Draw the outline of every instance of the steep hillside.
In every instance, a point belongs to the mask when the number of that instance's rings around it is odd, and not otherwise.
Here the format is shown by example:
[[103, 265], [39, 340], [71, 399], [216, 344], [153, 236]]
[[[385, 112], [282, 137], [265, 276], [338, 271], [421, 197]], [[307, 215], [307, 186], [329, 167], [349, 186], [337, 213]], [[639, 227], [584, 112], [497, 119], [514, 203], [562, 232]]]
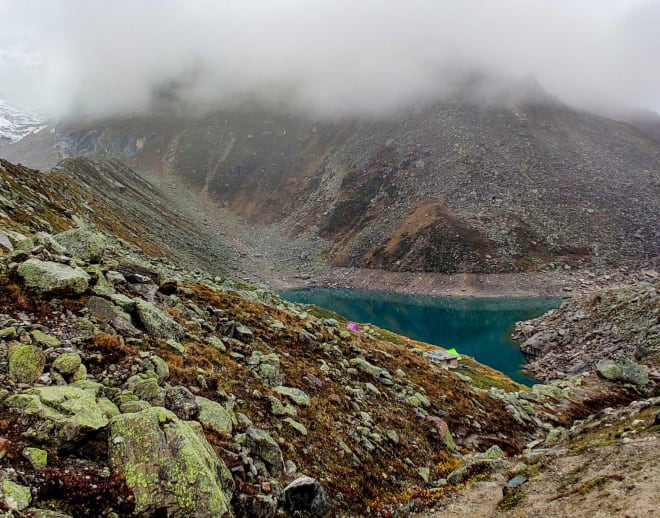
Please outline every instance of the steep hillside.
[[[645, 276], [647, 281], [623, 287], [600, 291], [566, 302], [558, 310], [553, 310], [534, 320], [518, 323], [514, 337], [521, 342], [521, 350], [535, 358], [526, 367], [537, 379], [550, 380], [587, 371], [601, 370], [608, 367], [607, 361], [612, 358], [624, 358], [647, 365], [656, 377], [660, 377], [656, 369], [660, 362], [660, 280], [655, 270], [647, 270]], [[633, 368], [628, 374], [633, 378], [639, 374]]]
[[106, 158], [79, 158], [64, 160], [46, 174], [0, 159], [0, 201], [6, 216], [14, 220], [29, 221], [29, 229], [49, 232], [60, 231], [70, 224], [68, 217], [74, 212], [106, 231], [139, 246], [153, 255], [165, 255], [215, 273], [226, 273], [232, 265], [231, 252], [221, 239], [204, 229], [202, 221], [192, 221], [189, 217], [173, 209], [170, 202], [145, 180], [116, 159]]
[[380, 119], [321, 122], [287, 112], [248, 106], [196, 117], [164, 116], [61, 124], [56, 131], [56, 147], [61, 156], [102, 153], [120, 157], [147, 176], [189, 186], [197, 197], [179, 202], [192, 205], [209, 200], [251, 228], [277, 234], [282, 244], [297, 238], [307, 241], [316, 261], [334, 265], [423, 272], [516, 272], [568, 266], [624, 264], [657, 257], [660, 232], [660, 147], [630, 125], [571, 109], [538, 90], [524, 91], [487, 102], [466, 94]]
[[[61, 516], [231, 516], [268, 517], [300, 511], [310, 516], [389, 516], [424, 509], [488, 473], [506, 469], [507, 461], [534, 440], [550, 445], [574, 420], [641, 397], [649, 388], [606, 382], [592, 375], [526, 388], [465, 356], [456, 370], [445, 370], [422, 355], [430, 347], [364, 324], [362, 333], [347, 330], [345, 321], [320, 309], [286, 303], [273, 293], [228, 281], [205, 270], [191, 271], [184, 257], [168, 256], [177, 221], [162, 220], [172, 231], [161, 234], [162, 246], [157, 249], [150, 233], [137, 234], [140, 216], [129, 219], [136, 196], [149, 189], [105, 162], [75, 161], [48, 175], [1, 162], [0, 219], [0, 509], [32, 517], [55, 511]], [[94, 178], [115, 191], [106, 200], [86, 187]], [[149, 257], [127, 240], [133, 239], [159, 258]], [[125, 193], [127, 211], [119, 211], [119, 193]], [[71, 180], [78, 173], [86, 180], [78, 185]]]

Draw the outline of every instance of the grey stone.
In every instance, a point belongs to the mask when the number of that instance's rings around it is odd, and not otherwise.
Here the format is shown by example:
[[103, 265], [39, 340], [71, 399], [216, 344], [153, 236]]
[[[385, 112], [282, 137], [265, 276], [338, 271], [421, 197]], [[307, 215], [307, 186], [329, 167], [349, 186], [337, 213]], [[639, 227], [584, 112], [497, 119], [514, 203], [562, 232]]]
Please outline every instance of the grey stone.
[[84, 293], [88, 288], [90, 277], [85, 271], [78, 267], [73, 267], [62, 264], [49, 261], [42, 261], [32, 258], [20, 264], [17, 270], [18, 275], [22, 278], [26, 287], [30, 288], [42, 293], [48, 293], [68, 295], [76, 295]]
[[297, 512], [301, 513], [305, 516], [320, 518], [325, 516], [330, 512], [331, 508], [330, 501], [325, 491], [321, 485], [316, 479], [306, 476], [302, 476], [292, 482], [284, 488], [284, 505], [285, 509], [291, 512]]
[[196, 418], [200, 411], [200, 405], [193, 394], [186, 387], [180, 386], [175, 386], [166, 390], [165, 395], [165, 407], [173, 412], [178, 418], [185, 420], [191, 420]]
[[282, 453], [280, 447], [268, 433], [251, 426], [247, 428], [245, 435], [245, 444], [251, 454], [260, 458], [266, 465], [269, 471], [272, 476], [278, 476], [282, 474], [284, 469], [284, 463]]
[[217, 433], [222, 433], [231, 435], [233, 429], [232, 416], [221, 404], [198, 395], [195, 399], [199, 406], [199, 412], [197, 419], [204, 427], [212, 430]]
[[140, 299], [136, 299], [135, 308], [142, 324], [150, 335], [158, 338], [169, 339], [176, 339], [180, 337], [185, 333], [185, 329], [171, 318], [170, 316], [151, 303]]

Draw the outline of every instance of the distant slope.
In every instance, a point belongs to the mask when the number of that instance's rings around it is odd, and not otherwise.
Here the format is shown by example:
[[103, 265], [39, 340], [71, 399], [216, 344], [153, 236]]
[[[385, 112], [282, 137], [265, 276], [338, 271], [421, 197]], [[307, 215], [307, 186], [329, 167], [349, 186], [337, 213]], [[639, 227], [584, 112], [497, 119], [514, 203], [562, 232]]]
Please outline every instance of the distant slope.
[[5, 143], [13, 144], [18, 142], [28, 135], [37, 133], [47, 126], [42, 119], [24, 112], [18, 108], [0, 99], [0, 144]]
[[275, 226], [293, 238], [321, 239], [325, 245], [325, 260], [333, 264], [400, 271], [463, 272], [514, 272], [566, 266], [620, 264], [657, 257], [660, 250], [660, 146], [629, 125], [569, 108], [540, 91], [504, 96], [496, 102], [476, 101], [466, 95], [377, 120], [349, 120], [323, 123], [285, 112], [248, 107], [188, 118], [163, 116], [70, 124], [58, 126], [56, 147], [61, 155], [106, 153], [126, 160], [142, 172], [168, 175], [169, 179], [189, 185], [204, 198], [211, 199], [254, 226]]
[[46, 174], [0, 159], [0, 178], [4, 180], [3, 202], [9, 202], [16, 212], [13, 219], [28, 224], [32, 229], [50, 232], [63, 231], [67, 226], [67, 214], [77, 213], [100, 228], [140, 247], [154, 256], [166, 255], [192, 267], [201, 267], [216, 274], [226, 272], [231, 264], [229, 248], [195, 221], [171, 208], [171, 203], [144, 179], [116, 159], [78, 157], [61, 161], [51, 172]]

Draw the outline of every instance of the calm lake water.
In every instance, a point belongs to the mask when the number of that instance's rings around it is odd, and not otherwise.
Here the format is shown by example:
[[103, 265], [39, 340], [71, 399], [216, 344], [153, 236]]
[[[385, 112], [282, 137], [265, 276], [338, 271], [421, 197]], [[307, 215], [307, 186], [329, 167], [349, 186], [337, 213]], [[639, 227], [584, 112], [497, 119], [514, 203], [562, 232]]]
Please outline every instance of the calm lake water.
[[464, 298], [406, 295], [358, 290], [319, 288], [307, 288], [298, 290], [290, 290], [280, 294], [289, 301], [315, 305], [332, 310], [350, 320], [365, 323], [370, 323], [414, 339], [449, 348], [455, 347], [459, 353], [464, 353], [506, 374], [516, 381], [529, 385], [535, 381], [521, 370], [526, 359], [510, 336], [515, 322], [536, 317], [551, 309], [559, 306], [561, 299], [535, 298], [495, 299], [491, 298]]

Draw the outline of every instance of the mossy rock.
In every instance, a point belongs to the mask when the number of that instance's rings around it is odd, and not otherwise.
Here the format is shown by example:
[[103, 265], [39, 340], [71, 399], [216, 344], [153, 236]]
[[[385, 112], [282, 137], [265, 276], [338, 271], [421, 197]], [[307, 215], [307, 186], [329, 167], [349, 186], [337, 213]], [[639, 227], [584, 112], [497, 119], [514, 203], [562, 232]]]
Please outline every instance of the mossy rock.
[[140, 299], [136, 299], [135, 304], [135, 309], [142, 324], [150, 335], [157, 338], [168, 339], [176, 339], [180, 337], [185, 333], [185, 329], [171, 318], [170, 316], [151, 303]]
[[71, 352], [67, 353], [63, 353], [54, 360], [52, 365], [53, 369], [64, 375], [69, 375], [73, 374], [78, 370], [81, 365], [81, 358], [79, 354]]
[[597, 364], [597, 372], [603, 378], [610, 381], [629, 383], [639, 386], [645, 386], [648, 382], [648, 373], [644, 367], [626, 358], [620, 358], [622, 359], [602, 360]]
[[223, 462], [219, 459], [206, 439], [186, 422], [179, 419], [170, 411], [163, 408], [154, 407], [138, 413], [125, 414], [112, 418], [109, 428], [109, 454], [111, 467], [125, 477], [127, 485], [134, 491], [136, 499], [135, 513], [142, 516], [151, 516], [159, 513], [171, 517], [216, 517], [231, 516], [229, 504], [233, 487], [231, 475]]
[[32, 345], [15, 345], [9, 349], [9, 378], [16, 383], [20, 383], [31, 384], [36, 382], [43, 373], [46, 362], [46, 355], [40, 348]]
[[37, 344], [42, 345], [46, 347], [59, 347], [61, 344], [60, 340], [56, 337], [45, 333], [39, 330], [32, 330], [30, 333], [33, 339]]
[[86, 262], [95, 262], [100, 260], [108, 246], [108, 241], [104, 235], [90, 230], [86, 228], [74, 228], [54, 236], [55, 240], [66, 248], [67, 253], [71, 256]]
[[197, 395], [196, 400], [199, 406], [199, 412], [197, 419], [204, 427], [212, 430], [217, 433], [231, 434], [233, 428], [231, 415], [221, 404], [203, 397]]
[[78, 295], [84, 293], [87, 289], [89, 285], [90, 277], [85, 271], [78, 267], [74, 267], [50, 261], [42, 261], [32, 258], [20, 264], [17, 270], [18, 275], [22, 278], [24, 285], [41, 293], [45, 293], [65, 295]]
[[277, 393], [290, 399], [296, 404], [300, 406], [311, 406], [311, 400], [309, 396], [302, 390], [297, 388], [291, 387], [281, 386], [277, 386], [273, 388]]
[[20, 413], [23, 419], [30, 424], [30, 437], [35, 441], [46, 444], [58, 449], [67, 449], [76, 445], [85, 437], [106, 427], [112, 415], [119, 414], [119, 410], [110, 400], [98, 396], [103, 387], [99, 384], [91, 381], [79, 381], [69, 385], [34, 388], [7, 398], [3, 403], [6, 407]]
[[7, 510], [20, 512], [26, 509], [30, 505], [32, 497], [30, 488], [23, 486], [12, 481], [6, 479], [1, 481], [0, 482], [0, 507]]
[[22, 454], [32, 465], [36, 469], [42, 469], [47, 466], [47, 461], [48, 455], [46, 451], [42, 449], [31, 447], [26, 447], [22, 452]]

